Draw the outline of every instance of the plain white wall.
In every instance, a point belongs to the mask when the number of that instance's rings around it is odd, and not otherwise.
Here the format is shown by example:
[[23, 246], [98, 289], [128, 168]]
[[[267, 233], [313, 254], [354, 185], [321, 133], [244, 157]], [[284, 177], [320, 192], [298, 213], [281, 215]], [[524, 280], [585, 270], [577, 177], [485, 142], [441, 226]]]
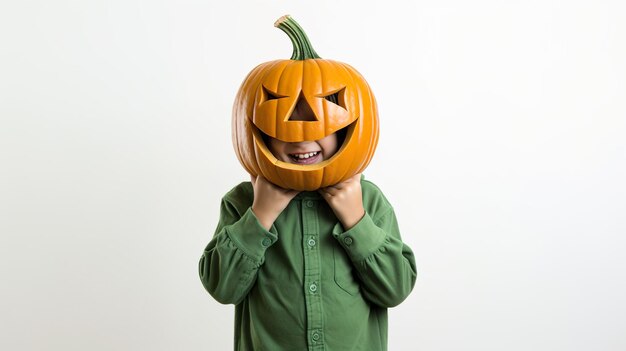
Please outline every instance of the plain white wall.
[[368, 79], [378, 98], [382, 132], [378, 152], [365, 175], [382, 188], [396, 208], [405, 241], [415, 250], [420, 275], [415, 290], [405, 303], [390, 311], [390, 350], [452, 350], [585, 350], [622, 351], [626, 349], [626, 141], [626, 26], [626, 8], [621, 1], [367, 1], [145, 1], [137, 0], [69, 1], [2, 1], [0, 15], [0, 350], [231, 350], [234, 307], [219, 305], [201, 288], [196, 263], [216, 224], [221, 195], [247, 177], [231, 149], [230, 112], [235, 92], [247, 72], [261, 62], [291, 56], [291, 43], [272, 23], [289, 12], [304, 26], [321, 56], [351, 63]]

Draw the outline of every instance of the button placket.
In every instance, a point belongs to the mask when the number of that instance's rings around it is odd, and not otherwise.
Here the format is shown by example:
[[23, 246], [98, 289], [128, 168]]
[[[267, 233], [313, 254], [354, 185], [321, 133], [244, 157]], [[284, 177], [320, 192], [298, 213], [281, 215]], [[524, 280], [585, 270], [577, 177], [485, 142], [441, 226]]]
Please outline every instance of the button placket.
[[303, 228], [302, 245], [304, 257], [304, 291], [306, 307], [306, 312], [308, 336], [308, 350], [319, 350], [324, 348], [322, 335], [323, 325], [323, 316], [321, 296], [322, 292], [322, 286], [320, 285], [321, 273], [321, 260], [319, 248], [319, 229], [317, 209], [317, 201], [309, 199], [303, 199], [301, 207], [302, 222]]

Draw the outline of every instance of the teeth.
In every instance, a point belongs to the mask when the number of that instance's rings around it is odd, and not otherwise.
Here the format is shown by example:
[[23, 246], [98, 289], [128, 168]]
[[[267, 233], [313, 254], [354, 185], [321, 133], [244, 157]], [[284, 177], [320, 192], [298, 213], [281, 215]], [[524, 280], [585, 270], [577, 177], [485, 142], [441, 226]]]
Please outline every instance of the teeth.
[[311, 153], [298, 154], [294, 154], [293, 156], [300, 159], [307, 159], [314, 156], [318, 154], [320, 152], [309, 152]]

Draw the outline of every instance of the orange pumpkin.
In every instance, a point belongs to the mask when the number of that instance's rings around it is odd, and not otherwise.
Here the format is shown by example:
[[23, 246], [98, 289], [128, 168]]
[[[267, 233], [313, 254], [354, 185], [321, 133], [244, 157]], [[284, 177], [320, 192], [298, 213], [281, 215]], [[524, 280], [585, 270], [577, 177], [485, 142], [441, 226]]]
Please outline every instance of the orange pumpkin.
[[[378, 139], [378, 118], [375, 98], [365, 79], [352, 67], [344, 63], [320, 58], [315, 52], [302, 28], [290, 16], [282, 16], [274, 25], [289, 35], [295, 49], [290, 60], [277, 60], [261, 64], [252, 70], [241, 85], [234, 103], [232, 124], [234, 147], [239, 160], [245, 169], [253, 176], [260, 175], [281, 188], [311, 191], [341, 182], [363, 171], [369, 163], [375, 151]], [[333, 133], [341, 135], [341, 145], [333, 157], [316, 164], [306, 165], [294, 164], [278, 160], [272, 153], [265, 142], [270, 137], [286, 142], [312, 141], [321, 139]], [[292, 118], [292, 113], [298, 103], [309, 112], [309, 118]]]

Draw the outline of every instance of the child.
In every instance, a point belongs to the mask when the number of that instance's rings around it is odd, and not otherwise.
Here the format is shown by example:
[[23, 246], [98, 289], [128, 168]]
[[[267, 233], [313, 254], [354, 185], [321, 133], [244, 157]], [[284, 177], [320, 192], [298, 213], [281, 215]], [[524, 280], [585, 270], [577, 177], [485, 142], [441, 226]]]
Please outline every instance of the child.
[[[199, 264], [200, 277], [205, 288], [220, 303], [235, 305], [235, 350], [369, 350], [376, 351], [387, 350], [387, 308], [396, 306], [406, 298], [412, 289], [416, 276], [414, 257], [409, 247], [403, 244], [393, 209], [380, 190], [358, 174], [337, 184], [314, 191], [299, 191], [283, 189], [258, 176], [235, 187], [223, 197], [219, 222], [214, 236], [206, 248]], [[279, 161], [311, 166], [329, 159], [338, 151], [342, 137], [336, 132], [316, 141], [286, 142], [266, 136], [268, 148]], [[293, 114], [294, 119], [308, 120], [308, 110], [296, 105]]]

